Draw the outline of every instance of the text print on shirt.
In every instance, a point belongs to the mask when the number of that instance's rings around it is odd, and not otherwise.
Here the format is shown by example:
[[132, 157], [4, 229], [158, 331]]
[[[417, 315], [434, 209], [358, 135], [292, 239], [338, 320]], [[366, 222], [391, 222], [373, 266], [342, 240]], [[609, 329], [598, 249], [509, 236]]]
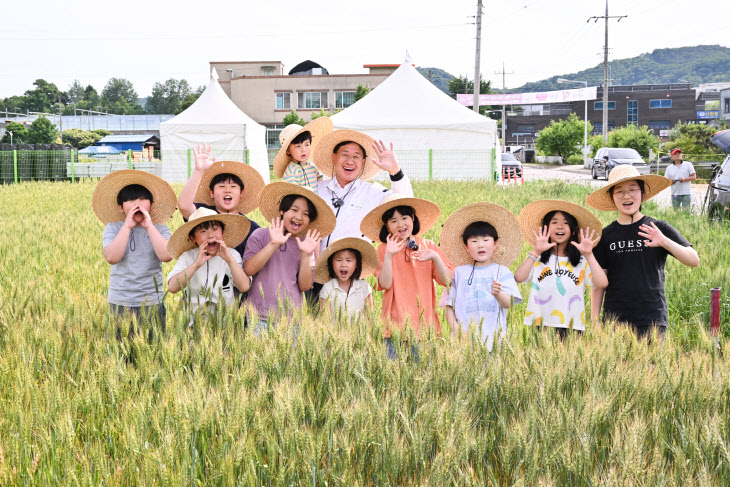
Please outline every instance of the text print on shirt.
[[553, 275], [562, 276], [566, 276], [576, 284], [574, 285], [580, 285], [581, 279], [568, 269], [563, 269], [557, 268], [554, 273], [552, 268], [545, 268], [538, 278], [538, 282], [540, 282], [547, 277]]
[[631, 252], [641, 251], [644, 246], [642, 238], [635, 240], [629, 240], [612, 242], [609, 246], [610, 250], [616, 253]]

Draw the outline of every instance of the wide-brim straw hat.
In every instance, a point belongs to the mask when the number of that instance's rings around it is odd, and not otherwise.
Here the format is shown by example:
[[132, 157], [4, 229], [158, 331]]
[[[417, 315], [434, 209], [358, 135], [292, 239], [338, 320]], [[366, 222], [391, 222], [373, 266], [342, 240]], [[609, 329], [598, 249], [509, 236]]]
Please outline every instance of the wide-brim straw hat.
[[359, 179], [366, 181], [371, 179], [377, 175], [381, 170], [373, 161], [379, 159], [373, 148], [374, 140], [369, 136], [363, 133], [352, 130], [335, 130], [324, 136], [313, 152], [313, 162], [321, 174], [332, 179], [334, 170], [332, 159], [334, 148], [339, 144], [343, 142], [354, 142], [360, 145], [366, 151], [366, 157], [362, 174]]
[[463, 235], [465, 230], [470, 224], [480, 221], [489, 223], [496, 229], [498, 237], [496, 249], [492, 257], [492, 262], [508, 267], [520, 253], [522, 246], [522, 234], [518, 220], [509, 210], [497, 204], [485, 202], [477, 202], [463, 207], [453, 213], [446, 221], [441, 231], [440, 246], [452, 263], [456, 266], [473, 264], [474, 260], [470, 256], [463, 242]]
[[223, 231], [223, 240], [229, 249], [233, 249], [242, 243], [248, 234], [250, 227], [250, 220], [244, 216], [232, 214], [220, 214], [208, 208], [197, 208], [190, 216], [188, 222], [179, 227], [172, 235], [168, 243], [167, 248], [169, 254], [176, 259], [183, 253], [198, 246], [189, 238], [189, 233], [198, 225], [207, 221], [219, 221], [223, 223], [225, 227]]
[[336, 225], [336, 219], [335, 214], [323, 199], [310, 189], [290, 183], [282, 182], [272, 182], [264, 187], [259, 194], [259, 207], [261, 212], [268, 222], [280, 216], [279, 208], [281, 200], [288, 195], [296, 195], [304, 197], [313, 203], [317, 211], [318, 216], [316, 220], [310, 222], [304, 231], [313, 230], [318, 230], [321, 236], [325, 237], [332, 233]]
[[349, 237], [343, 238], [331, 243], [329, 247], [320, 255], [316, 262], [314, 270], [314, 281], [323, 285], [331, 279], [328, 268], [328, 261], [331, 256], [337, 252], [344, 249], [351, 249], [356, 250], [361, 254], [362, 267], [360, 279], [364, 279], [370, 276], [377, 270], [379, 263], [377, 253], [372, 244], [360, 238]]
[[310, 155], [313, 154], [316, 147], [325, 135], [333, 131], [333, 125], [330, 117], [322, 116], [303, 126], [295, 124], [291, 124], [284, 128], [280, 134], [279, 138], [281, 146], [274, 160], [273, 169], [278, 178], [282, 178], [287, 166], [292, 158], [287, 154], [287, 150], [292, 140], [302, 133], [306, 131], [310, 132], [312, 138], [310, 147], [311, 147]]
[[153, 198], [153, 203], [150, 210], [150, 217], [153, 222], [159, 224], [165, 224], [172, 216], [177, 206], [177, 198], [173, 189], [165, 180], [148, 172], [130, 169], [113, 171], [98, 182], [92, 197], [92, 208], [97, 217], [105, 224], [126, 220], [125, 215], [119, 208], [117, 197], [120, 191], [128, 185], [137, 184], [143, 186], [149, 190]]
[[646, 201], [653, 197], [671, 185], [671, 180], [663, 176], [657, 175], [641, 175], [636, 168], [630, 165], [619, 165], [610, 171], [607, 185], [598, 190], [594, 191], [587, 196], [585, 201], [591, 207], [601, 211], [616, 211], [618, 210], [608, 190], [618, 184], [631, 180], [639, 180], [644, 181], [645, 185], [642, 202]]
[[540, 200], [531, 203], [525, 206], [520, 213], [518, 219], [521, 227], [524, 240], [534, 247], [536, 239], [535, 232], [539, 232], [542, 226], [545, 215], [553, 211], [558, 211], [572, 215], [577, 220], [580, 231], [588, 228], [595, 230], [598, 236], [597, 243], [600, 238], [602, 230], [602, 226], [598, 218], [586, 209], [576, 204], [560, 200]]
[[369, 212], [363, 219], [360, 226], [361, 233], [372, 241], [380, 242], [380, 232], [384, 224], [382, 220], [382, 216], [386, 211], [399, 206], [408, 206], [414, 208], [416, 216], [420, 224], [420, 231], [412, 235], [424, 234], [438, 221], [441, 211], [437, 204], [427, 200], [418, 198], [408, 197], [394, 193], [385, 198], [381, 204]]
[[224, 173], [236, 175], [242, 182], [244, 186], [237, 210], [239, 213], [246, 214], [256, 209], [258, 205], [258, 194], [265, 185], [263, 177], [251, 166], [241, 162], [235, 161], [218, 161], [204, 172], [195, 195], [195, 201], [211, 206], [215, 205], [214, 199], [210, 194], [210, 184], [214, 177]]

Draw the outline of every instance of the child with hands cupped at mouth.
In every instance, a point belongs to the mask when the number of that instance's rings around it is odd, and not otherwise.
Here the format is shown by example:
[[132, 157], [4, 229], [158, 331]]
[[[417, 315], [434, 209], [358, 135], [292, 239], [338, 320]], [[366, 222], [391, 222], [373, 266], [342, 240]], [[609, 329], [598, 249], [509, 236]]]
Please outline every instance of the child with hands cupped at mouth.
[[393, 194], [385, 198], [384, 202], [366, 215], [361, 224], [361, 233], [368, 238], [381, 243], [377, 250], [379, 265], [375, 273], [378, 280], [378, 290], [384, 290], [382, 305], [382, 316], [385, 322], [383, 334], [390, 358], [397, 358], [396, 353], [391, 341], [391, 325], [404, 330], [407, 321], [417, 337], [421, 338], [421, 327], [434, 328], [437, 334], [441, 335], [441, 327], [436, 311], [436, 283], [442, 286], [449, 286], [453, 272], [453, 266], [441, 249], [434, 242], [417, 237], [427, 231], [437, 222], [440, 215], [440, 208], [430, 201]]
[[[95, 213], [105, 226], [103, 236], [103, 256], [111, 266], [108, 295], [108, 300], [111, 314], [115, 316], [134, 315], [140, 321], [143, 317], [157, 322], [164, 334], [166, 314], [163, 298], [164, 294], [161, 263], [171, 261], [166, 245], [171, 234], [169, 229], [165, 224], [175, 211], [175, 193], [168, 183], [158, 177], [143, 171], [129, 170], [118, 170], [104, 177], [95, 188], [92, 199], [92, 206]], [[117, 326], [117, 338], [121, 338], [121, 329]], [[134, 335], [134, 328], [130, 327], [129, 335]], [[152, 338], [152, 326], [149, 331]]]
[[586, 323], [585, 300], [585, 288], [603, 289], [609, 284], [606, 274], [597, 262], [592, 250], [601, 238], [600, 221], [586, 209], [569, 202], [558, 200], [541, 200], [528, 204], [521, 212], [519, 218], [524, 238], [533, 248], [515, 272], [517, 282], [531, 282], [531, 289], [524, 321], [525, 325], [544, 326], [555, 328], [562, 340], [570, 329], [583, 333]]
[[442, 304], [446, 309], [446, 317], [455, 337], [468, 332], [471, 325], [478, 326], [480, 339], [489, 350], [507, 334], [507, 312], [513, 303], [518, 304], [523, 300], [514, 278], [508, 266], [514, 261], [522, 246], [522, 240], [517, 219], [505, 207], [487, 202], [480, 202], [465, 206], [452, 214], [444, 224], [441, 234], [441, 243], [445, 252], [456, 266], [454, 277], [448, 292], [443, 295]]
[[335, 226], [335, 216], [324, 200], [308, 189], [290, 183], [276, 182], [265, 186], [259, 195], [261, 213], [271, 222], [269, 228], [259, 228], [251, 235], [243, 257], [244, 269], [253, 279], [248, 300], [257, 311], [259, 321], [254, 331], [259, 335], [278, 319], [279, 299], [284, 305], [285, 313], [292, 317], [294, 309], [302, 307], [303, 293], [313, 286], [313, 270], [311, 266], [311, 259], [322, 238], [330, 234]]
[[190, 215], [189, 221], [175, 231], [168, 245], [169, 254], [179, 259], [168, 277], [168, 290], [173, 294], [185, 290], [185, 302], [189, 305], [190, 317], [190, 326], [194, 324], [196, 316], [222, 320], [217, 311], [222, 309], [221, 303], [228, 307], [234, 303], [234, 288], [243, 293], [249, 289], [250, 280], [243, 270], [241, 256], [234, 248], [248, 235], [249, 223], [245, 217], [238, 215], [222, 215], [206, 208], [199, 208]]

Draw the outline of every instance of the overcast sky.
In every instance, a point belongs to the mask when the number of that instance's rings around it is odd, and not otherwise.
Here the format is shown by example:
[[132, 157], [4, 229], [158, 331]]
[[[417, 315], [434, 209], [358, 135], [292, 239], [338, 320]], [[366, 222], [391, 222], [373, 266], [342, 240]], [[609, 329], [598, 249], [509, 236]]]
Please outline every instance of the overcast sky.
[[[476, 0], [427, 0], [413, 1], [377, 0], [346, 2], [330, 0], [298, 1], [207, 0], [202, 2], [157, 0], [147, 1], [105, 2], [86, 0], [45, 2], [3, 1], [0, 34], [0, 97], [23, 94], [40, 77], [66, 91], [75, 78], [100, 90], [112, 76], [131, 79], [140, 97], [148, 96], [155, 81], [186, 78], [194, 87], [208, 82], [210, 61], [284, 61], [286, 71], [307, 58], [321, 64], [332, 74], [366, 72], [362, 64], [401, 63], [407, 48], [418, 67], [439, 67], [455, 75], [465, 74], [472, 78], [474, 71]], [[485, 0], [481, 57], [482, 75], [501, 88], [501, 76], [495, 74], [505, 64], [507, 88], [555, 75], [579, 71], [602, 62], [604, 21], [586, 23], [588, 17], [604, 15], [605, 0]], [[619, 23], [612, 21], [609, 26], [610, 59], [627, 58], [659, 48], [711, 44], [730, 46], [730, 36], [725, 25], [730, 9], [724, 2], [673, 0], [609, 0], [609, 15], [629, 15]]]

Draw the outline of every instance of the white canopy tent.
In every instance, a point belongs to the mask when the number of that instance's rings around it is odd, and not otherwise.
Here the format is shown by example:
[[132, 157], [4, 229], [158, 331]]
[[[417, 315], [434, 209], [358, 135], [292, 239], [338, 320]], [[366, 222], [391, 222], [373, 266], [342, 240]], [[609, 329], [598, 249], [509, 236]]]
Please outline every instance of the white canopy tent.
[[162, 177], [169, 182], [186, 181], [188, 174], [188, 150], [200, 144], [209, 144], [212, 148], [212, 156], [219, 160], [233, 160], [246, 162], [246, 151], [248, 151], [248, 161], [262, 176], [265, 182], [269, 182], [269, 167], [265, 139], [265, 127], [257, 123], [238, 108], [225, 93], [217, 81], [217, 74], [213, 69], [209, 84], [199, 99], [187, 109], [173, 118], [160, 124], [161, 146], [164, 155]]
[[416, 70], [408, 56], [405, 61], [397, 70], [365, 97], [331, 118], [336, 129], [351, 129], [363, 132], [374, 138], [393, 143], [403, 169], [411, 178], [418, 179], [436, 178], [447, 179], [490, 178], [493, 165], [493, 154], [499, 154], [496, 121], [480, 115], [458, 103], [431, 83]]

